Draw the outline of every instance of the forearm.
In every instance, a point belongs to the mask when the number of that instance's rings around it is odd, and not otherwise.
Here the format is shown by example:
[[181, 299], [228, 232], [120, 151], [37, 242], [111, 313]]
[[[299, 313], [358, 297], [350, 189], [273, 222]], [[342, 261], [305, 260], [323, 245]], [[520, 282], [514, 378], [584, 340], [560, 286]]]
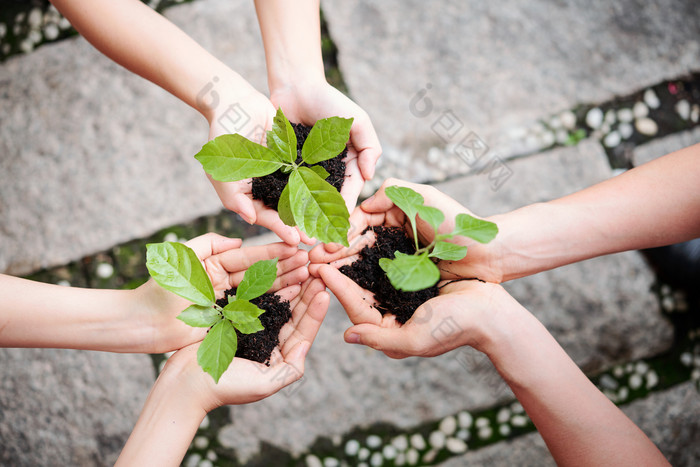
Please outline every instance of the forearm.
[[133, 291], [97, 290], [74, 288], [41, 283], [0, 274], [0, 347], [65, 348], [122, 352], [133, 352], [138, 350], [141, 344], [150, 340], [149, 328], [133, 319], [128, 319], [128, 310], [134, 307]]
[[253, 88], [239, 75], [214, 57], [168, 20], [138, 0], [52, 0], [53, 4], [90, 43], [111, 59], [133, 72], [158, 85], [200, 112], [211, 122], [215, 106], [208, 85], [216, 81], [218, 94], [229, 92], [244, 95], [254, 92]]
[[494, 330], [487, 342], [485, 351], [527, 412], [545, 441], [558, 465], [663, 465], [667, 464], [662, 454], [640, 429], [597, 389], [568, 356], [544, 327], [525, 308], [513, 306], [512, 310], [499, 313]]
[[256, 0], [255, 4], [265, 50], [268, 75], [268, 82], [271, 93], [278, 89], [305, 82], [325, 81], [321, 48], [319, 0], [307, 0], [292, 2], [285, 0]]
[[593, 257], [628, 250], [656, 247], [684, 241], [700, 236], [700, 144], [668, 155], [574, 194], [549, 202], [530, 205], [507, 214], [490, 217], [499, 227], [499, 235], [492, 246], [500, 258], [503, 281], [521, 277]]

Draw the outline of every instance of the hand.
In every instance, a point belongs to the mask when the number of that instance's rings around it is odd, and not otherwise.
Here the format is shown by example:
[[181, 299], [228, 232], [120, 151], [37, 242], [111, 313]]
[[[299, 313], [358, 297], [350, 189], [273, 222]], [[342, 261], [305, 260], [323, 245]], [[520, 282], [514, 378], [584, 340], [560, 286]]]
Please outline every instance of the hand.
[[365, 181], [373, 177], [376, 163], [381, 154], [381, 148], [378, 138], [367, 113], [347, 97], [322, 79], [295, 84], [272, 90], [270, 99], [275, 108], [281, 107], [289, 120], [294, 122], [312, 126], [317, 120], [334, 116], [354, 119], [350, 134], [350, 140], [348, 146], [348, 155], [345, 161], [346, 165], [346, 177], [341, 192], [350, 213], [354, 208]]
[[270, 367], [247, 359], [235, 358], [217, 384], [212, 377], [204, 372], [197, 363], [198, 343], [176, 352], [168, 361], [162, 373], [177, 374], [177, 385], [191, 389], [192, 396], [206, 413], [222, 405], [251, 403], [265, 398], [303, 377], [305, 357], [318, 331], [327, 311], [329, 300], [329, 296], [322, 281], [311, 278], [302, 285], [291, 286], [280, 290], [278, 294], [291, 302], [292, 318], [280, 331], [280, 345], [273, 351]]
[[[186, 242], [195, 252], [204, 265], [205, 269], [211, 280], [217, 297], [222, 297], [225, 290], [235, 287], [242, 279], [247, 268], [257, 261], [275, 258], [280, 258], [277, 265], [278, 275], [271, 290], [279, 290], [285, 287], [305, 281], [308, 277], [308, 271], [306, 267], [308, 256], [306, 252], [282, 243], [276, 243], [263, 246], [240, 248], [241, 239], [230, 239], [213, 233], [209, 233]], [[143, 348], [137, 351], [149, 353], [161, 353], [175, 350], [202, 340], [208, 331], [204, 328], [195, 328], [187, 325], [176, 318], [190, 303], [186, 300], [164, 289], [151, 279], [147, 283], [136, 289], [132, 308], [135, 312], [136, 319], [141, 321], [141, 327], [149, 332]]]
[[[373, 232], [361, 233], [369, 226], [388, 226], [403, 227], [409, 235], [413, 235], [406, 215], [385, 195], [385, 188], [393, 185], [408, 187], [419, 193], [424, 197], [426, 205], [437, 207], [445, 214], [445, 220], [437, 232], [442, 233], [449, 233], [455, 228], [454, 219], [459, 213], [473, 214], [458, 202], [431, 186], [412, 183], [393, 178], [385, 181], [377, 192], [353, 211], [350, 218], [349, 249], [334, 244], [319, 245], [310, 252], [310, 273], [317, 275], [318, 263], [327, 263], [341, 261], [345, 264], [352, 261], [364, 246], [372, 244], [374, 237]], [[484, 245], [465, 237], [455, 237], [452, 242], [469, 247], [467, 256], [459, 261], [440, 261], [438, 265], [443, 279], [470, 278], [474, 277], [490, 282], [501, 283], [502, 274], [496, 260], [498, 248], [494, 242]], [[429, 224], [418, 217], [417, 226], [419, 241], [423, 244], [429, 244], [434, 238], [434, 230]]]

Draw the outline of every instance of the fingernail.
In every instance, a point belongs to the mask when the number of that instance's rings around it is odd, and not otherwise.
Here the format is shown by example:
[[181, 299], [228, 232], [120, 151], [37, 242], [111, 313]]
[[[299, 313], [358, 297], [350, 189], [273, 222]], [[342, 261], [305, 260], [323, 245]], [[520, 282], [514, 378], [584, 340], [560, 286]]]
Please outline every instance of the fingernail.
[[355, 333], [350, 333], [352, 334], [349, 334], [346, 340], [347, 343], [355, 344], [359, 344], [360, 342], [360, 335]]
[[375, 195], [373, 195], [371, 196], [362, 202], [362, 204], [368, 204], [372, 202], [372, 201], [375, 197]]

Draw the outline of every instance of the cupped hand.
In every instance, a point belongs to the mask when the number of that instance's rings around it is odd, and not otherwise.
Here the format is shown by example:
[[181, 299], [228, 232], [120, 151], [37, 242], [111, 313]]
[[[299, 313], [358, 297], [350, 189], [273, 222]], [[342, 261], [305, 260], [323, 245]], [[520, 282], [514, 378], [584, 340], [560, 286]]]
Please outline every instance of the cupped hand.
[[411, 356], [430, 357], [440, 355], [459, 347], [467, 345], [481, 351], [488, 351], [488, 338], [500, 311], [520, 305], [499, 285], [472, 280], [439, 282], [440, 294], [418, 307], [413, 316], [401, 326], [391, 314], [382, 315], [375, 307], [373, 295], [359, 286], [332, 266], [323, 264], [319, 269], [319, 274], [325, 284], [337, 297], [353, 324], [343, 335], [347, 343], [362, 344], [383, 352], [389, 357], [399, 359]]
[[348, 155], [345, 161], [346, 165], [346, 177], [341, 192], [350, 213], [354, 208], [365, 181], [373, 177], [377, 161], [381, 154], [381, 146], [368, 114], [351, 100], [324, 80], [317, 80], [312, 82], [298, 83], [291, 86], [273, 90], [270, 99], [275, 108], [281, 107], [288, 119], [293, 122], [311, 126], [320, 119], [336, 116], [347, 118], [354, 118], [350, 133], [350, 139], [348, 145]]
[[178, 372], [182, 375], [177, 378], [178, 384], [187, 385], [193, 396], [206, 412], [223, 405], [251, 403], [265, 398], [300, 379], [303, 375], [306, 355], [317, 334], [328, 308], [329, 296], [322, 281], [312, 278], [300, 285], [290, 286], [277, 292], [281, 297], [290, 301], [292, 312], [292, 319], [280, 330], [280, 344], [273, 352], [270, 366], [236, 357], [217, 383], [198, 366], [197, 359], [197, 351], [199, 343], [183, 348], [171, 356], [163, 371], [168, 372]]
[[[271, 290], [275, 291], [305, 281], [309, 276], [307, 267], [308, 257], [307, 252], [282, 243], [277, 243], [261, 246], [241, 248], [241, 240], [227, 238], [213, 233], [209, 233], [185, 242], [198, 256], [212, 282], [217, 299], [223, 297], [224, 291], [238, 285], [243, 278], [247, 268], [257, 261], [275, 258], [279, 259], [277, 266], [278, 275]], [[202, 340], [206, 334], [206, 329], [192, 327], [175, 318], [192, 303], [160, 287], [152, 278], [136, 290], [134, 300], [135, 316], [143, 322], [144, 333], [149, 333], [146, 339], [146, 348], [140, 350], [149, 353], [159, 353], [172, 351]]]

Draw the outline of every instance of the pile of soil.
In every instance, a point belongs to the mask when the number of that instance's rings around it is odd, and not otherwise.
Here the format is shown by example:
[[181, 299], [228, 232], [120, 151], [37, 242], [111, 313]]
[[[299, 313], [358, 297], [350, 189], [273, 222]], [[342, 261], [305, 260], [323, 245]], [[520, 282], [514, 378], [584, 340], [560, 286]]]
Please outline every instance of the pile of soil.
[[[262, 200], [267, 207], [277, 210], [278, 202], [282, 192], [287, 183], [290, 175], [278, 169], [276, 172], [262, 177], [253, 178], [252, 185], [252, 195], [254, 199]], [[339, 192], [344, 182], [346, 165], [344, 161], [347, 154], [347, 147], [340, 154], [333, 158], [313, 165], [320, 165], [330, 174], [326, 181], [337, 189]], [[291, 123], [296, 135], [297, 141], [297, 158], [296, 163], [299, 165], [309, 167], [301, 158], [301, 150], [311, 128], [301, 124]]]
[[[244, 358], [269, 365], [271, 353], [279, 343], [279, 334], [282, 327], [290, 320], [292, 315], [289, 302], [272, 293], [267, 293], [249, 301], [265, 311], [259, 317], [264, 330], [251, 334], [244, 334], [236, 330], [238, 342], [236, 357]], [[229, 296], [235, 295], [237, 289], [233, 288], [225, 291], [225, 296], [215, 302], [222, 308], [227, 305]]]
[[439, 291], [437, 285], [423, 290], [412, 292], [402, 292], [395, 289], [379, 265], [379, 258], [386, 258], [393, 259], [396, 251], [411, 255], [416, 252], [414, 241], [400, 228], [379, 226], [377, 227], [368, 227], [363, 234], [369, 230], [374, 231], [376, 239], [373, 245], [364, 247], [359, 254], [359, 259], [350, 265], [342, 266], [339, 270], [363, 288], [373, 293], [377, 303], [376, 307], [383, 315], [389, 313], [395, 315], [398, 322], [404, 324], [410, 319], [417, 308], [426, 301], [438, 295]]

